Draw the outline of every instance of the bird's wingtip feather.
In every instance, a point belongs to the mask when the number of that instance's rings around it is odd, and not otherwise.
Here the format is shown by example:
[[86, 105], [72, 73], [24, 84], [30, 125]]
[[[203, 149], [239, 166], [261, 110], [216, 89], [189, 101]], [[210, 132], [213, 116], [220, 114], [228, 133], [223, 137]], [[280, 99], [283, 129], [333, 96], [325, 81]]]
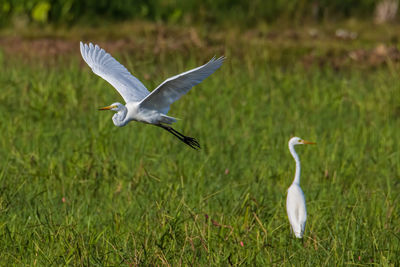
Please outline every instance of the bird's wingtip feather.
[[80, 42], [80, 50], [82, 57], [83, 55], [84, 50], [84, 46], [81, 40]]
[[224, 62], [226, 59], [226, 57], [225, 56], [221, 56], [217, 59], [215, 60], [218, 61]]
[[220, 67], [226, 58], [225, 56], [221, 56], [218, 58], [214, 55], [211, 60], [206, 64], [209, 64], [210, 63], [214, 65], [215, 64], [219, 65]]
[[224, 62], [225, 58], [226, 57], [222, 56], [218, 58], [213, 61], [213, 63], [216, 65], [214, 66], [219, 66], [216, 68], [219, 68]]

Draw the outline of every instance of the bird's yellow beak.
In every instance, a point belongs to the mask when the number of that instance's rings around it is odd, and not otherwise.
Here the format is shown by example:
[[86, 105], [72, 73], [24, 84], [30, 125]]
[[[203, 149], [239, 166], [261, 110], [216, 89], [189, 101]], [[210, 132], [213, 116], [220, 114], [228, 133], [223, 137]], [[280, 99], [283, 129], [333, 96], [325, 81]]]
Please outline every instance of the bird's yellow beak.
[[306, 140], [301, 140], [300, 143], [305, 144], [317, 144], [315, 142], [311, 142]]
[[110, 110], [114, 108], [116, 108], [116, 106], [114, 105], [111, 105], [109, 106], [104, 107], [98, 109], [100, 110]]

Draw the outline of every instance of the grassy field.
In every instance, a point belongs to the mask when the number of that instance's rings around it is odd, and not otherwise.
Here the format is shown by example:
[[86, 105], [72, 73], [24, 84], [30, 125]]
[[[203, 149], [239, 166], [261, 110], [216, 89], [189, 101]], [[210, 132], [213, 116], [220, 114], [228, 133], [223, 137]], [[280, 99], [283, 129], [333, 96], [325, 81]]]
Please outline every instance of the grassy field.
[[[265, 43], [256, 40], [241, 48], [242, 54], [237, 57], [234, 43], [224, 49], [217, 45], [206, 52], [202, 46], [193, 51], [161, 52], [154, 56], [137, 53], [113, 53], [123, 63], [151, 90], [166, 78], [205, 62], [209, 55], [225, 53], [228, 57], [223, 67], [171, 107], [170, 115], [181, 119], [174, 128], [201, 141], [202, 150], [194, 151], [161, 129], [135, 122], [119, 129], [111, 123], [112, 112], [98, 112], [97, 108], [122, 100], [110, 85], [92, 73], [80, 58], [78, 46], [69, 59], [32, 61], [27, 63], [0, 53], [0, 96], [0, 262], [2, 266], [18, 265], [49, 266], [72, 265], [127, 266], [178, 265], [206, 266], [251, 265], [316, 266], [320, 265], [395, 266], [400, 265], [400, 98], [399, 65], [389, 63], [371, 69], [356, 65], [339, 69], [327, 65], [306, 67], [295, 57], [287, 57], [285, 47], [272, 49]], [[317, 142], [317, 146], [297, 147], [302, 163], [302, 188], [306, 195], [308, 218], [304, 240], [300, 241], [291, 236], [285, 209], [286, 190], [293, 180], [294, 164], [286, 144], [292, 135]], [[306, 44], [289, 55], [311, 50]], [[373, 47], [375, 43], [367, 42], [366, 47]]]

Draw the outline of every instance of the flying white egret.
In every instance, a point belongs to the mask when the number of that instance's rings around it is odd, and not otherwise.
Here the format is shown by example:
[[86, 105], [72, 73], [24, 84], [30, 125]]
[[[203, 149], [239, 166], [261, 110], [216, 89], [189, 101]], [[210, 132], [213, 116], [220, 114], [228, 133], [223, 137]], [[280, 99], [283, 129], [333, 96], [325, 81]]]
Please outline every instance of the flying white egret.
[[297, 154], [294, 147], [295, 145], [308, 144], [315, 144], [314, 142], [310, 142], [302, 139], [298, 137], [294, 137], [290, 139], [288, 144], [290, 152], [292, 155], [296, 163], [296, 170], [294, 179], [290, 187], [288, 188], [286, 205], [288, 217], [293, 232], [297, 238], [302, 238], [305, 229], [307, 213], [306, 212], [306, 204], [304, 194], [300, 186], [300, 176], [301, 168], [299, 156]]
[[91, 68], [93, 72], [111, 84], [119, 93], [126, 103], [126, 105], [116, 102], [99, 110], [111, 110], [116, 112], [112, 118], [114, 124], [120, 127], [124, 126], [132, 120], [158, 126], [166, 130], [171, 133], [186, 144], [195, 149], [200, 148], [199, 142], [195, 139], [184, 135], [175, 130], [170, 125], [178, 120], [173, 117], [167, 116], [171, 104], [185, 94], [194, 86], [200, 83], [218, 69], [224, 61], [224, 56], [217, 59], [213, 58], [206, 64], [167, 79], [150, 93], [142, 83], [135, 77], [121, 64], [108, 53], [97, 45], [90, 43], [88, 45], [80, 42], [80, 48], [81, 54], [84, 60]]

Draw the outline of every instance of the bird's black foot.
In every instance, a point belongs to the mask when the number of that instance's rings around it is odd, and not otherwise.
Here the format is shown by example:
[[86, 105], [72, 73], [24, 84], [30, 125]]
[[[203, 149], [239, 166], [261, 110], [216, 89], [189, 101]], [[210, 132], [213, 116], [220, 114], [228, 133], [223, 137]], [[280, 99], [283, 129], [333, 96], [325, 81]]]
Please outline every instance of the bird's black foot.
[[193, 149], [197, 149], [196, 150], [200, 148], [200, 145], [196, 139], [191, 137], [185, 136], [184, 136], [182, 141], [186, 144], [193, 148]]
[[200, 144], [198, 142], [195, 138], [189, 137], [184, 135], [172, 128], [172, 127], [160, 124], [156, 126], [158, 126], [166, 130], [172, 134], [180, 140], [192, 148], [197, 150], [198, 149], [200, 148]]

